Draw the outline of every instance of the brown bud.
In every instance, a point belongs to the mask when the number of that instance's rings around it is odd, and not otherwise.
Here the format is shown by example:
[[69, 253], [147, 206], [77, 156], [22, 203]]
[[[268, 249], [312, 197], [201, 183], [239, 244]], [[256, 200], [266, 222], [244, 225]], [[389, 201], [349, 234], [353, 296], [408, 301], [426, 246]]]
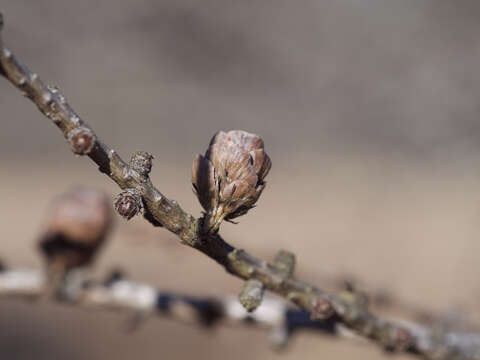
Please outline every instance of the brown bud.
[[65, 271], [77, 267], [88, 265], [92, 260], [95, 254], [105, 240], [112, 223], [112, 219], [109, 200], [103, 192], [92, 188], [78, 187], [56, 198], [48, 212], [44, 228], [39, 241], [39, 246], [49, 265]]
[[117, 212], [123, 217], [127, 220], [129, 220], [143, 210], [142, 200], [140, 194], [136, 190], [132, 189], [127, 189], [129, 190], [124, 191], [117, 196], [114, 206]]
[[139, 151], [134, 154], [133, 154], [131, 159], [130, 162], [130, 168], [142, 175], [145, 176], [149, 175], [150, 172], [152, 167], [152, 160], [154, 159], [153, 155], [147, 152], [143, 152]]
[[257, 135], [239, 130], [235, 130], [227, 132], [220, 131], [212, 139], [205, 156], [197, 155], [192, 167], [192, 183], [202, 206], [206, 212], [205, 223], [207, 232], [216, 232], [222, 220], [230, 220], [245, 214], [253, 207], [260, 196], [266, 184], [264, 180], [270, 169], [271, 165], [270, 159], [264, 150], [263, 140]]
[[325, 297], [318, 297], [313, 300], [312, 306], [311, 319], [314, 320], [321, 320], [330, 318], [334, 313], [335, 311], [330, 301], [329, 300], [324, 298]]
[[72, 150], [75, 154], [82, 155], [86, 155], [90, 153], [94, 146], [96, 141], [96, 138], [93, 132], [89, 129], [80, 125], [79, 127], [72, 129], [68, 134], [68, 140], [70, 144]]

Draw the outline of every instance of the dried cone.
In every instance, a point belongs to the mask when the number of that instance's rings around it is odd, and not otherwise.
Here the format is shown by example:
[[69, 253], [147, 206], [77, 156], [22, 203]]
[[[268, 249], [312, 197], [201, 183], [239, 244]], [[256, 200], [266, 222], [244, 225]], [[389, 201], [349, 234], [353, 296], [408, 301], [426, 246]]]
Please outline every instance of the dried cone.
[[264, 141], [257, 135], [239, 130], [234, 130], [227, 132], [220, 131], [213, 137], [205, 156], [197, 155], [192, 166], [192, 182], [198, 198], [206, 213], [204, 224], [204, 231], [211, 233], [216, 232], [223, 220], [231, 220], [247, 213], [256, 203], [266, 184], [264, 180], [270, 169], [271, 165], [270, 159], [264, 150]]
[[52, 272], [63, 273], [74, 268], [85, 266], [91, 263], [95, 254], [104, 242], [111, 227], [112, 215], [110, 201], [104, 193], [95, 189], [83, 187], [77, 187], [55, 199], [48, 213], [45, 225], [39, 243], [39, 247], [46, 260], [50, 276]]

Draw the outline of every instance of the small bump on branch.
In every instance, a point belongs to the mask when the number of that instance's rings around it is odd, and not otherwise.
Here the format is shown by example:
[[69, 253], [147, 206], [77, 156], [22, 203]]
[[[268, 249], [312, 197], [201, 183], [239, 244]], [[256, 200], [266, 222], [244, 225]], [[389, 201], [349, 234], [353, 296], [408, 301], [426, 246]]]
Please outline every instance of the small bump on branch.
[[116, 197], [114, 205], [115, 209], [119, 215], [121, 215], [124, 219], [129, 220], [135, 216], [143, 211], [142, 197], [138, 191], [134, 189], [127, 189], [121, 193]]
[[239, 300], [242, 305], [248, 312], [252, 312], [257, 309], [260, 305], [262, 301], [264, 293], [264, 285], [260, 280], [256, 279], [250, 279], [245, 282], [243, 287], [239, 295]]
[[314, 320], [324, 320], [329, 318], [333, 316], [335, 313], [334, 307], [330, 301], [322, 297], [316, 297], [312, 302], [312, 306], [311, 319]]
[[92, 150], [94, 146], [96, 141], [96, 137], [94, 133], [88, 128], [83, 126], [80, 126], [73, 129], [68, 133], [67, 138], [73, 152], [78, 155], [88, 155]]
[[147, 152], [139, 151], [132, 155], [129, 165], [130, 168], [135, 171], [142, 176], [146, 177], [150, 174], [152, 167], [152, 160], [154, 159], [153, 155]]
[[280, 250], [275, 257], [273, 264], [274, 267], [288, 277], [292, 276], [294, 272], [296, 262], [295, 255], [292, 253], [288, 251], [284, 250]]

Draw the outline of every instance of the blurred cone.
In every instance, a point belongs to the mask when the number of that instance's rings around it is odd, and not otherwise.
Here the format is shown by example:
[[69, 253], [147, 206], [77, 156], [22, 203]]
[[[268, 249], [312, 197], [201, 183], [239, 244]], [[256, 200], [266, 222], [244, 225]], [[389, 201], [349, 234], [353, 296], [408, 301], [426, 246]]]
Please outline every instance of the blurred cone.
[[104, 193], [94, 188], [77, 187], [57, 197], [53, 202], [47, 213], [47, 217], [39, 241], [39, 247], [47, 263], [49, 278], [58, 277], [72, 269], [86, 266], [91, 263], [95, 255], [105, 241], [112, 224], [112, 213], [109, 199]]

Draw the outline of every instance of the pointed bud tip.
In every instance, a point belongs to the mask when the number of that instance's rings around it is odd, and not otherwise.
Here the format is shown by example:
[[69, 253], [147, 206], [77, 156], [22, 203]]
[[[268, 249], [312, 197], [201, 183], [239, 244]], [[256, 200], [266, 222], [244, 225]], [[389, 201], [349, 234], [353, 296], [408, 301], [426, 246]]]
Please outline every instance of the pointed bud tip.
[[245, 214], [255, 205], [265, 186], [264, 179], [272, 165], [270, 159], [264, 150], [264, 142], [258, 135], [239, 130], [219, 131], [214, 135], [204, 156], [198, 154], [192, 165], [192, 182], [197, 193], [198, 198], [208, 215], [206, 223], [208, 229], [218, 230], [219, 225], [223, 219], [230, 220]]

